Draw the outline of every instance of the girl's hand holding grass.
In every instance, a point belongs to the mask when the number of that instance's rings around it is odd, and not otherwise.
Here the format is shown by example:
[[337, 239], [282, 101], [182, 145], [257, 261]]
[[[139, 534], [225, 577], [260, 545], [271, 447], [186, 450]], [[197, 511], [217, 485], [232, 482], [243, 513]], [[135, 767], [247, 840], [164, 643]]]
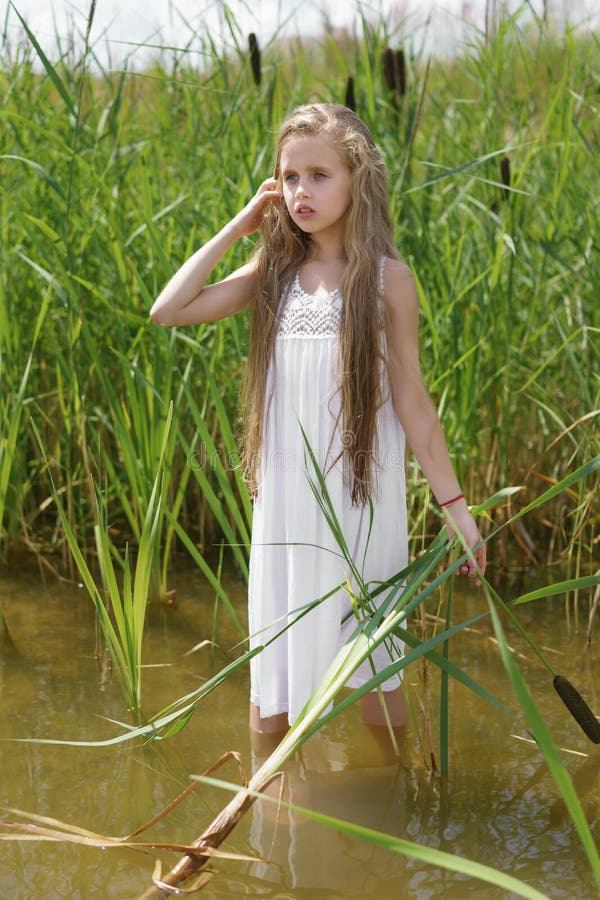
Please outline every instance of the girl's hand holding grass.
[[[473, 552], [476, 565], [472, 560], [468, 560], [459, 568], [459, 574], [467, 575], [474, 579], [477, 586], [481, 586], [480, 576], [485, 575], [486, 561], [486, 544], [481, 544], [482, 538], [478, 528], [469, 510], [466, 500], [462, 498], [451, 506], [443, 509], [448, 535], [450, 539], [456, 534], [460, 535], [466, 544], [472, 548], [478, 547]], [[482, 545], [477, 547], [478, 543]]]

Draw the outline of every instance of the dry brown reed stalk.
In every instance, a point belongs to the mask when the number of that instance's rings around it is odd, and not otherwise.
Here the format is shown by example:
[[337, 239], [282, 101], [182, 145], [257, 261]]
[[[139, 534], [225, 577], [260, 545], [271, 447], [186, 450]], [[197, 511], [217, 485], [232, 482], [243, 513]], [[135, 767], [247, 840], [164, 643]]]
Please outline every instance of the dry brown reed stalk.
[[[416, 612], [416, 621], [418, 622], [420, 631], [420, 639], [423, 643], [429, 638], [429, 633], [427, 619], [427, 614], [424, 606], [420, 606]], [[425, 685], [427, 682], [427, 677], [429, 669], [429, 661], [424, 655], [418, 662], [418, 669], [421, 679]]]
[[[591, 645], [592, 630], [593, 622], [596, 613], [600, 604], [600, 586], [598, 586], [595, 591], [592, 605], [590, 610], [586, 635], [586, 644]], [[600, 571], [596, 574], [600, 574]]]
[[[159, 879], [153, 876], [154, 884], [136, 900], [159, 900], [172, 894], [188, 893], [181, 889], [206, 866], [214, 855], [216, 850], [235, 828], [242, 817], [254, 803], [257, 794], [263, 793], [273, 782], [282, 777], [281, 771], [273, 772], [269, 758], [248, 782], [243, 772], [238, 754], [231, 751], [222, 756], [204, 775], [209, 774], [230, 759], [235, 759], [238, 763], [243, 786], [228, 804], [222, 809], [211, 823], [191, 845], [193, 852], [187, 852], [165, 876]], [[150, 822], [154, 823], [182, 799], [178, 798]], [[184, 794], [189, 792], [194, 788], [188, 788]]]
[[429, 711], [427, 707], [419, 698], [419, 702], [421, 715], [421, 730], [419, 733], [419, 740], [422, 750], [425, 763], [430, 769], [431, 773], [435, 775], [439, 771], [436, 759], [432, 735], [431, 723], [431, 719]]
[[259, 86], [261, 82], [261, 55], [260, 50], [256, 36], [254, 33], [250, 33], [248, 37], [248, 42], [251, 67], [255, 84]]
[[[208, 863], [213, 855], [211, 851], [217, 848], [228, 836], [238, 823], [242, 816], [251, 806], [255, 798], [245, 790], [241, 790], [197, 840], [191, 845], [198, 850], [197, 854], [186, 853], [178, 863], [162, 878], [140, 896], [138, 900], [155, 900], [176, 893], [186, 893], [181, 888], [200, 872]], [[272, 777], [268, 783], [261, 786], [261, 790], [265, 789], [276, 776]], [[253, 786], [256, 791], [258, 786]]]
[[529, 558], [533, 566], [537, 567], [539, 562], [536, 545], [533, 539], [521, 521], [514, 522], [513, 531], [513, 535], [515, 540], [525, 557]]
[[31, 539], [28, 531], [24, 513], [20, 516], [21, 526], [21, 533], [22, 547], [30, 554], [37, 564], [41, 574], [46, 570], [58, 581], [67, 584], [73, 584], [73, 579], [64, 575], [54, 566], [50, 562], [45, 554], [48, 550], [42, 549]]

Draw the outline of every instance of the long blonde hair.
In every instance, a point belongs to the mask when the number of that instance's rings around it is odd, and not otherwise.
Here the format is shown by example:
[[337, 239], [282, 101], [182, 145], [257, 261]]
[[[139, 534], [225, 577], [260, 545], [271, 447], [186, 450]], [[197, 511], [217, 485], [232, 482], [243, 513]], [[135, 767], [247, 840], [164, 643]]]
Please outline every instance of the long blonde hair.
[[[328, 136], [351, 172], [351, 199], [346, 221], [344, 246], [347, 262], [341, 285], [343, 304], [340, 336], [342, 448], [345, 463], [351, 473], [351, 496], [353, 505], [365, 505], [374, 488], [373, 464], [375, 459], [376, 413], [381, 402], [380, 265], [383, 257], [399, 258], [393, 239], [393, 228], [389, 211], [387, 174], [385, 165], [366, 125], [350, 108], [334, 104], [316, 104], [297, 107], [283, 122], [278, 137], [274, 177], [281, 179], [280, 160], [286, 142], [297, 137]], [[256, 254], [257, 290], [251, 318], [249, 354], [243, 388], [243, 407], [245, 418], [244, 470], [252, 494], [257, 490], [266, 397], [267, 374], [272, 359], [278, 324], [278, 306], [280, 298], [298, 268], [311, 254], [311, 239], [293, 221], [284, 205], [273, 204], [267, 213], [262, 231], [262, 243]]]

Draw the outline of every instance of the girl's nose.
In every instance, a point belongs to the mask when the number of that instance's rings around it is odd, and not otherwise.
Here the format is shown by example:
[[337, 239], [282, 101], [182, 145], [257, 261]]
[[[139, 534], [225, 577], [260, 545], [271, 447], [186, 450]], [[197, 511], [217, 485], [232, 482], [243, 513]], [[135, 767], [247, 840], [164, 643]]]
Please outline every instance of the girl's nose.
[[301, 197], [305, 198], [309, 196], [309, 194], [302, 183], [303, 182], [299, 182], [296, 189], [296, 196], [300, 198]]

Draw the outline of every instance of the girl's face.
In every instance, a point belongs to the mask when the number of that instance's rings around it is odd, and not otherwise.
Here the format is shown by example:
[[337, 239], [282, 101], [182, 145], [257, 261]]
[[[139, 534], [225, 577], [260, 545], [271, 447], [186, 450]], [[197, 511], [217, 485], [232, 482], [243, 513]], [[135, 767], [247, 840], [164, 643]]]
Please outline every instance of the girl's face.
[[307, 234], [313, 235], [338, 234], [343, 239], [346, 216], [351, 202], [351, 173], [330, 139], [324, 136], [292, 137], [283, 146], [280, 162], [284, 199], [290, 217]]

